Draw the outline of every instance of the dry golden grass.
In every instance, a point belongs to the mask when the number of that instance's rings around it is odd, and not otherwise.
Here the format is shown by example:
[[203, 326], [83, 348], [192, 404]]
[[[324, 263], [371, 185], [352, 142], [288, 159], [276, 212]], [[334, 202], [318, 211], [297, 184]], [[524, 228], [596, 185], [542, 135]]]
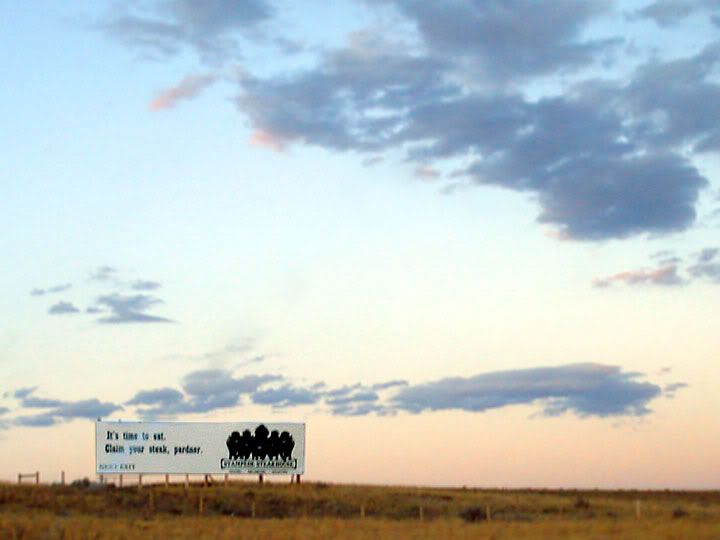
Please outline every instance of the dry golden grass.
[[358, 539], [398, 538], [403, 539], [485, 539], [502, 540], [559, 539], [686, 540], [717, 540], [720, 536], [720, 525], [717, 521], [656, 519], [652, 520], [612, 520], [605, 518], [580, 521], [574, 520], [558, 520], [523, 523], [499, 522], [466, 523], [456, 518], [427, 521], [395, 521], [375, 519], [255, 519], [223, 517], [154, 517], [149, 519], [125, 517], [112, 518], [87, 516], [59, 517], [48, 512], [40, 511], [22, 514], [0, 513], [0, 538], [11, 540], [43, 538], [48, 540], [185, 539], [258, 539]]
[[[309, 484], [297, 485], [238, 482], [224, 487], [146, 486], [142, 489], [92, 486], [24, 486], [0, 485], [0, 539], [140, 539], [171, 538], [196, 540], [206, 538], [231, 539], [316, 539], [337, 538], [360, 539], [396, 538], [481, 539], [634, 539], [720, 540], [720, 495], [716, 492], [651, 492], [484, 490], [413, 488]], [[636, 500], [641, 500], [641, 518], [636, 517]], [[491, 511], [491, 520], [486, 520], [486, 509]]]

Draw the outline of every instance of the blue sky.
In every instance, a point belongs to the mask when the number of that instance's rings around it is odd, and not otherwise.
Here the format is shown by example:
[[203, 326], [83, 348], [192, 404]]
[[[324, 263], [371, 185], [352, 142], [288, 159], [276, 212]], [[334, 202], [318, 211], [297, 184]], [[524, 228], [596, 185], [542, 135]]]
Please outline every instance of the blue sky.
[[[326, 6], [266, 0], [139, 0], [127, 2], [5, 4], [8, 26], [0, 39], [3, 48], [2, 203], [0, 345], [0, 444], [8, 458], [0, 474], [8, 478], [41, 460], [37, 442], [51, 432], [63, 441], [46, 474], [65, 466], [76, 476], [91, 474], [92, 455], [73, 450], [76, 441], [90, 449], [94, 417], [222, 420], [264, 418], [308, 421], [312, 478], [357, 481], [494, 485], [710, 486], [720, 432], [711, 414], [720, 404], [712, 389], [718, 380], [716, 308], [720, 283], [719, 76], [718, 3], [708, 0], [501, 2], [398, 0], [350, 0]], [[463, 423], [479, 434], [453, 450], [459, 458], [471, 450], [478, 462], [450, 476], [433, 458], [434, 434]], [[572, 474], [561, 467], [573, 461], [576, 433], [582, 433], [595, 453]], [[420, 439], [422, 449], [412, 461], [389, 467], [382, 456], [401, 455], [409, 437]], [[515, 468], [487, 470], [482, 455], [516, 455]], [[631, 447], [647, 463], [633, 474], [618, 465]], [[375, 451], [344, 463], [370, 432], [379, 440]], [[522, 453], [554, 433], [554, 448]], [[688, 465], [689, 448], [700, 448], [706, 457]]]

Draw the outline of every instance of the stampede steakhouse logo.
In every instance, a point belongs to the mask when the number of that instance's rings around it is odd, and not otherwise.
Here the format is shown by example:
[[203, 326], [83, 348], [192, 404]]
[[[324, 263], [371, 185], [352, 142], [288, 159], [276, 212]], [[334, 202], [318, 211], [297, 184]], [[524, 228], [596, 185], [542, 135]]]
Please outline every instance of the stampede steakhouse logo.
[[297, 468], [297, 459], [292, 458], [292, 452], [295, 446], [295, 442], [291, 434], [286, 431], [280, 433], [276, 430], [270, 432], [267, 427], [261, 424], [255, 429], [254, 436], [247, 428], [241, 434], [237, 431], [232, 432], [226, 441], [229, 457], [220, 460], [220, 467], [224, 470], [240, 470], [251, 472], [264, 470], [285, 471], [291, 471]]

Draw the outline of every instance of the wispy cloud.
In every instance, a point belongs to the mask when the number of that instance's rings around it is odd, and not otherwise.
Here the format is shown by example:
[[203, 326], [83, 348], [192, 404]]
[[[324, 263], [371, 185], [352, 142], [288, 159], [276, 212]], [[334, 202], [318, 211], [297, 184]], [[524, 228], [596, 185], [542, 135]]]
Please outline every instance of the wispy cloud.
[[271, 17], [272, 9], [265, 0], [205, 0], [201, 2], [193, 0], [171, 0], [139, 3], [126, 3], [115, 6], [111, 13], [99, 25], [100, 29], [131, 47], [157, 58], [174, 56], [186, 50], [195, 51], [201, 58], [221, 61], [238, 53], [238, 37], [256, 32], [259, 25]]
[[48, 314], [53, 315], [63, 315], [79, 313], [81, 311], [70, 302], [60, 301], [53, 305], [48, 309]]
[[89, 276], [89, 281], [97, 281], [104, 282], [116, 280], [118, 272], [117, 268], [107, 265], [103, 265], [98, 267], [91, 272]]
[[187, 100], [197, 96], [205, 89], [214, 83], [218, 78], [213, 75], [187, 75], [176, 86], [168, 88], [158, 93], [156, 97], [150, 102], [149, 107], [150, 111], [157, 111], [171, 109], [177, 106], [180, 101]]
[[138, 291], [151, 291], [159, 289], [161, 285], [158, 281], [144, 280], [136, 280], [131, 283], [131, 289]]
[[44, 296], [50, 294], [54, 294], [66, 291], [72, 287], [71, 282], [62, 284], [46, 288], [35, 288], [31, 290], [30, 295], [33, 296]]
[[270, 374], [235, 377], [230, 370], [220, 369], [206, 369], [191, 372], [184, 377], [181, 385], [183, 392], [175, 391], [171, 388], [167, 388], [144, 390], [135, 395], [127, 404], [144, 405], [150, 406], [138, 409], [139, 414], [146, 417], [171, 417], [181, 414], [204, 413], [234, 407], [240, 404], [243, 396], [252, 394], [268, 383], [281, 380], [282, 376]]
[[678, 269], [675, 265], [671, 265], [649, 270], [638, 270], [621, 272], [607, 277], [596, 279], [594, 285], [601, 288], [608, 287], [616, 283], [624, 283], [628, 285], [649, 285], [675, 286], [684, 284], [685, 282], [678, 274]]
[[150, 295], [138, 294], [133, 295], [121, 294], [115, 294], [99, 296], [96, 302], [99, 306], [105, 307], [110, 311], [109, 315], [99, 318], [98, 322], [102, 324], [135, 324], [158, 323], [167, 323], [174, 322], [167, 318], [148, 314], [147, 311], [164, 302], [160, 299]]
[[[715, 247], [708, 247], [691, 256], [682, 257], [668, 250], [660, 250], [649, 257], [663, 265], [653, 269], [644, 269], [625, 271], [594, 280], [594, 286], [601, 288], [608, 287], [616, 283], [623, 283], [630, 286], [647, 285], [672, 286], [689, 284], [695, 280], [702, 279], [708, 280], [714, 283], [720, 283], [720, 249]], [[680, 266], [686, 259], [694, 259], [694, 263], [685, 265], [681, 272]]]
[[33, 387], [16, 390], [13, 396], [18, 400], [21, 409], [48, 409], [44, 412], [30, 415], [22, 414], [11, 419], [13, 425], [31, 427], [44, 427], [75, 419], [92, 419], [107, 416], [123, 408], [122, 406], [108, 402], [103, 402], [95, 398], [75, 401], [68, 401], [56, 399], [40, 398], [33, 395], [36, 389]]

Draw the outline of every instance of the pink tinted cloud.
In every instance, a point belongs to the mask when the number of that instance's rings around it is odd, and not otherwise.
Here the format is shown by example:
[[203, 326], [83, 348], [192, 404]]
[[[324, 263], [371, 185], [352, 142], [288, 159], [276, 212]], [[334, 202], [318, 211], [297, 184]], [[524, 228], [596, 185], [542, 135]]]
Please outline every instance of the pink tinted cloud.
[[440, 178], [441, 174], [439, 171], [430, 165], [420, 165], [415, 169], [414, 174], [417, 178], [424, 180], [434, 180]]
[[287, 143], [287, 139], [268, 131], [257, 129], [252, 134], [249, 141], [252, 146], [259, 146], [271, 149], [278, 152], [284, 152]]
[[183, 78], [178, 85], [166, 89], [162, 91], [150, 102], [149, 107], [150, 111], [156, 111], [174, 108], [180, 100], [190, 99], [196, 96], [203, 90], [215, 82], [217, 78], [213, 75], [188, 75]]
[[651, 270], [634, 270], [622, 272], [603, 278], [598, 278], [593, 282], [596, 287], [607, 287], [617, 283], [624, 283], [631, 286], [640, 285], [662, 285], [667, 286], [684, 284], [683, 280], [677, 273], [677, 266], [673, 265], [668, 265]]

